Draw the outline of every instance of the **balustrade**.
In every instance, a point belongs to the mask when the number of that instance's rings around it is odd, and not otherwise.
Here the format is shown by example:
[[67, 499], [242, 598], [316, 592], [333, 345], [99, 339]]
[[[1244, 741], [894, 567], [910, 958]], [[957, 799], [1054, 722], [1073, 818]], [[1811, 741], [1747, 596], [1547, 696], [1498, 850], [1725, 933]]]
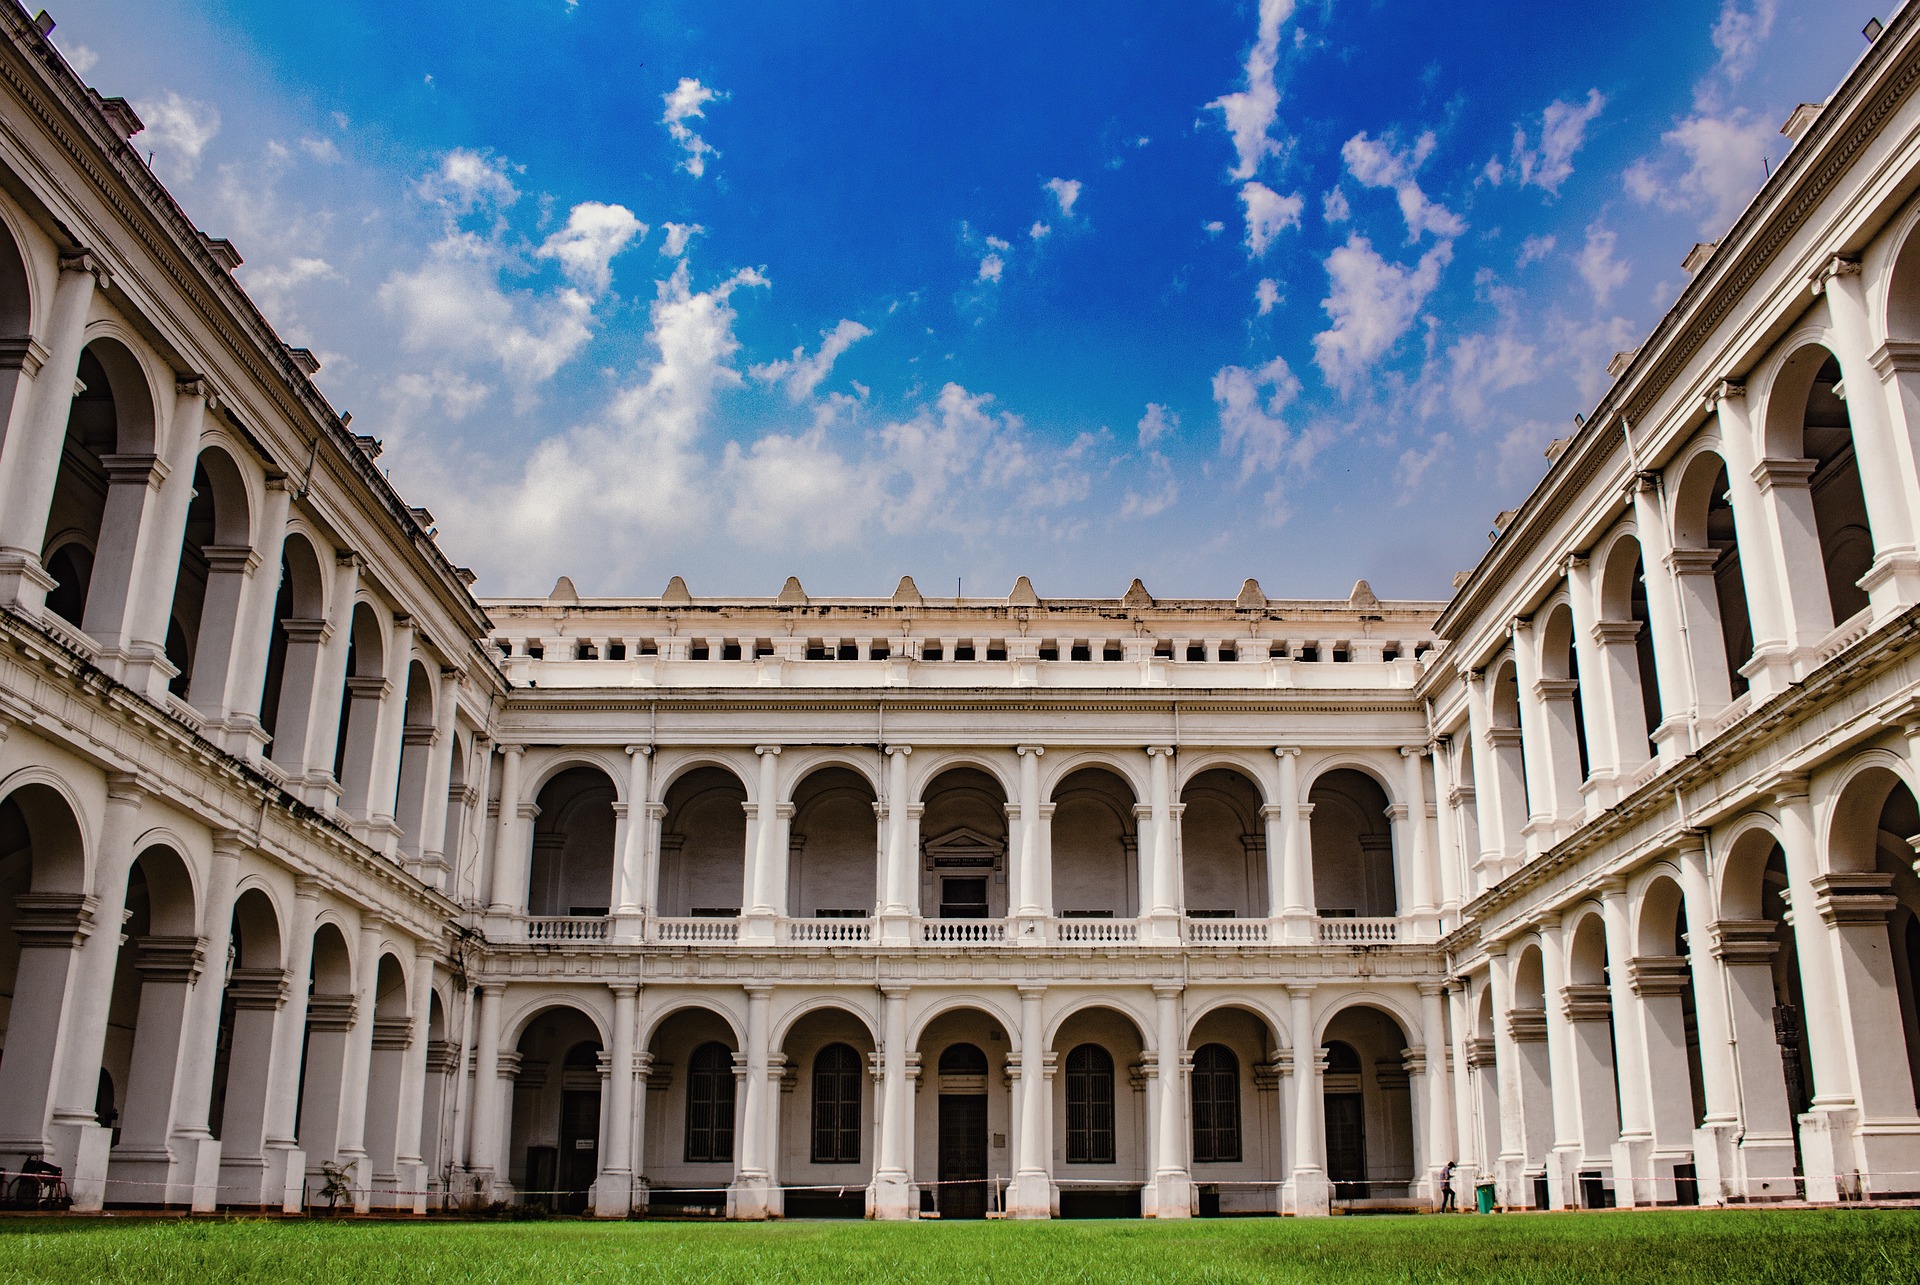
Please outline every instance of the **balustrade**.
[[1399, 940], [1400, 924], [1398, 918], [1328, 918], [1318, 922], [1318, 938], [1321, 943], [1355, 945], [1390, 944]]
[[1137, 920], [1103, 919], [1061, 919], [1054, 922], [1054, 937], [1058, 944], [1087, 945], [1132, 944], [1139, 941], [1139, 925]]
[[579, 916], [552, 916], [548, 917], [528, 917], [524, 920], [526, 940], [530, 942], [603, 942], [609, 938], [610, 920], [605, 917]]
[[864, 943], [872, 940], [872, 921], [868, 919], [830, 919], [792, 919], [785, 922], [784, 940], [794, 944], [831, 944]]
[[931, 944], [997, 944], [1006, 941], [1006, 925], [1000, 920], [941, 919], [922, 921], [920, 941]]
[[704, 918], [666, 918], [654, 918], [650, 923], [649, 939], [656, 944], [692, 944], [733, 943], [739, 939], [739, 925], [736, 919]]
[[1187, 921], [1186, 941], [1192, 945], [1210, 945], [1227, 946], [1267, 944], [1271, 938], [1269, 923], [1261, 920], [1241, 919], [1191, 919]]

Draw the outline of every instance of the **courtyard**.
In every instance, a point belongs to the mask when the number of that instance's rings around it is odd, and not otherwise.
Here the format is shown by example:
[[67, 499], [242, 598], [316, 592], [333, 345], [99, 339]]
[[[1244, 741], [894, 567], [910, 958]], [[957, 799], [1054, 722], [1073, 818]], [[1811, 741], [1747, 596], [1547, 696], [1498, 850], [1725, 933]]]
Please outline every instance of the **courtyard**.
[[1246, 1219], [1167, 1222], [786, 1223], [758, 1224], [534, 1222], [401, 1223], [342, 1220], [11, 1219], [0, 1223], [0, 1279], [37, 1282], [102, 1281], [474, 1282], [517, 1281], [1165, 1281], [1325, 1283], [1410, 1282], [1910, 1282], [1920, 1276], [1920, 1209], [1679, 1211], [1440, 1217], [1381, 1216], [1307, 1220]]

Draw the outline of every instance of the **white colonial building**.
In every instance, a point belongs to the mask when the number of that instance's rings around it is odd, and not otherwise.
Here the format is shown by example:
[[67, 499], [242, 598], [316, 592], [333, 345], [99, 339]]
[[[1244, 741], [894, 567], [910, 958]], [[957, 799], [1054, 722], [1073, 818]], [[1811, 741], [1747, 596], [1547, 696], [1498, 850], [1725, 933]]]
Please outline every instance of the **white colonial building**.
[[1043, 599], [1024, 578], [1003, 598], [812, 598], [793, 580], [772, 598], [581, 598], [564, 577], [546, 599], [480, 601], [375, 464], [378, 442], [353, 436], [233, 279], [238, 253], [195, 229], [134, 151], [135, 113], [87, 88], [11, 0], [0, 11], [0, 1167], [41, 1156], [63, 1168], [79, 1206], [299, 1207], [344, 1168], [361, 1207], [421, 1210], [506, 1199], [598, 1212], [704, 1207], [741, 1215], [1187, 1214], [1436, 1203], [1444, 1165], [1518, 1206], [1872, 1199], [1920, 1190], [1920, 159], [1920, 14], [1897, 14], [1827, 101], [1794, 114], [1791, 152], [1727, 235], [1689, 256], [1690, 285], [1574, 434], [1449, 603], [1271, 600], [1250, 580], [1236, 599]]

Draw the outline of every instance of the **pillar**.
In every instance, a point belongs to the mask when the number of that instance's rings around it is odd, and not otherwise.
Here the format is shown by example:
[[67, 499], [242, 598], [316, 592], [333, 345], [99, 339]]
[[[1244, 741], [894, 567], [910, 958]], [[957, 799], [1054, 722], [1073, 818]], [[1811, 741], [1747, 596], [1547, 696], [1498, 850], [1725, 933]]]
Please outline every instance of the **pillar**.
[[[652, 903], [651, 891], [646, 884], [646, 865], [651, 835], [650, 810], [653, 746], [633, 743], [624, 748], [629, 760], [626, 800], [626, 825], [624, 829], [624, 844], [619, 851], [613, 907], [616, 917], [642, 917], [649, 913]], [[626, 935], [639, 940], [637, 928]]]
[[[1756, 703], [1778, 692], [1793, 680], [1791, 633], [1785, 608], [1785, 594], [1791, 591], [1780, 578], [1789, 565], [1785, 551], [1778, 546], [1756, 470], [1762, 452], [1750, 417], [1744, 381], [1723, 380], [1708, 393], [1705, 404], [1718, 420], [1721, 454], [1727, 468], [1729, 494], [1754, 647], [1752, 659], [1744, 667]], [[1810, 527], [1811, 546], [1804, 552], [1818, 565], [1820, 557], [1817, 535]], [[1823, 576], [1811, 584], [1818, 591], [1825, 581]]]
[[1188, 1159], [1191, 1134], [1188, 1125], [1187, 1071], [1190, 1059], [1183, 1036], [1182, 1005], [1183, 987], [1176, 985], [1154, 985], [1156, 1040], [1158, 1060], [1157, 1164], [1153, 1176], [1156, 1199], [1156, 1216], [1163, 1219], [1191, 1217], [1195, 1198]]
[[396, 615], [390, 635], [387, 655], [388, 683], [379, 707], [377, 729], [366, 808], [368, 843], [389, 857], [394, 855], [401, 832], [396, 822], [398, 789], [413, 652], [414, 629], [410, 616]]
[[1573, 625], [1572, 645], [1580, 679], [1577, 692], [1587, 752], [1588, 772], [1580, 787], [1585, 817], [1592, 819], [1618, 799], [1616, 785], [1621, 759], [1616, 739], [1617, 725], [1609, 704], [1607, 666], [1596, 631], [1599, 617], [1590, 559], [1583, 554], [1570, 555], [1565, 566]]
[[1298, 777], [1299, 747], [1283, 746], [1275, 749], [1277, 764], [1277, 790], [1282, 858], [1282, 914], [1286, 922], [1286, 938], [1298, 941], [1311, 940], [1317, 903], [1315, 897], [1310, 845], [1304, 824]]
[[419, 833], [413, 846], [418, 854], [418, 877], [439, 891], [453, 892], [446, 843], [452, 759], [458, 748], [455, 730], [457, 715], [457, 678], [454, 671], [443, 670], [440, 678], [431, 750], [428, 757], [420, 810]]
[[338, 809], [342, 787], [332, 774], [346, 680], [346, 662], [351, 642], [354, 607], [360, 577], [361, 559], [353, 552], [337, 553], [323, 653], [320, 659], [319, 675], [312, 692], [311, 717], [305, 751], [305, 802], [330, 815]]
[[1436, 981], [1419, 983], [1424, 1064], [1419, 1091], [1424, 1110], [1422, 1148], [1424, 1152], [1427, 1185], [1435, 1208], [1439, 1205], [1445, 1165], [1459, 1161], [1452, 1133], [1449, 1058], [1443, 983]]
[[519, 745], [502, 745], [503, 761], [500, 798], [498, 810], [489, 912], [500, 916], [519, 913], [525, 902], [530, 846], [519, 837], [520, 780], [524, 747]]
[[882, 986], [882, 1072], [880, 1118], [880, 1146], [873, 1184], [871, 1203], [874, 1217], [889, 1220], [906, 1219], [913, 1215], [910, 1155], [911, 1117], [915, 1104], [908, 1085], [906, 1003], [910, 988], [899, 986]]
[[230, 945], [235, 892], [244, 840], [236, 831], [216, 831], [213, 837], [211, 875], [204, 890], [200, 931], [207, 957], [223, 964], [206, 970], [195, 980], [186, 1001], [173, 1103], [173, 1126], [168, 1144], [172, 1154], [167, 1195], [169, 1203], [189, 1205], [195, 1212], [211, 1212], [218, 1198], [221, 1143], [213, 1137], [209, 1125], [210, 1099], [220, 1016], [226, 987], [226, 961]]
[[1740, 1095], [1735, 1072], [1726, 983], [1722, 962], [1714, 955], [1712, 926], [1717, 916], [1704, 832], [1685, 834], [1677, 853], [1688, 930], [1683, 945], [1690, 970], [1706, 1111], [1705, 1120], [1692, 1130], [1692, 1147], [1702, 1205], [1719, 1205], [1740, 1194], [1736, 1154], [1740, 1133]]
[[777, 918], [784, 913], [784, 903], [778, 899], [782, 875], [790, 857], [782, 840], [778, 800], [778, 745], [762, 745], [754, 748], [759, 758], [758, 789], [751, 805], [755, 823], [750, 830], [752, 855], [747, 867], [745, 907], [741, 929], [741, 940], [768, 943], [775, 941]]
[[1635, 514], [1635, 532], [1640, 544], [1647, 595], [1647, 611], [1661, 700], [1662, 724], [1653, 730], [1653, 741], [1660, 749], [1663, 761], [1669, 762], [1692, 751], [1692, 719], [1698, 703], [1687, 639], [1687, 621], [1681, 616], [1681, 605], [1671, 570], [1671, 542], [1667, 525], [1663, 478], [1657, 473], [1641, 473], [1634, 482], [1632, 498]]
[[376, 917], [363, 913], [355, 962], [357, 987], [352, 1025], [347, 1034], [340, 1087], [339, 1142], [337, 1150], [342, 1166], [352, 1170], [355, 1212], [366, 1212], [374, 1175], [366, 1138], [369, 1084], [372, 1070], [383, 922]]
[[1318, 1041], [1312, 999], [1313, 985], [1287, 985], [1290, 1011], [1289, 1032], [1292, 1043], [1294, 1097], [1290, 1132], [1293, 1139], [1293, 1165], [1282, 1198], [1287, 1211], [1299, 1215], [1324, 1215], [1331, 1211], [1331, 1185], [1325, 1170], [1324, 1147], [1323, 1050]]
[[274, 1030], [272, 1058], [267, 1091], [265, 1204], [280, 1204], [285, 1212], [299, 1212], [307, 1159], [299, 1144], [296, 1127], [309, 1012], [312, 948], [318, 909], [319, 884], [307, 879], [295, 879], [293, 904], [286, 931], [288, 997]]
[[218, 401], [204, 378], [189, 375], [176, 380], [172, 414], [161, 459], [166, 471], [157, 495], [143, 514], [148, 529], [141, 532], [124, 617], [125, 646], [122, 654], [106, 660], [128, 686], [159, 702], [177, 672], [164, 653], [205, 415]]
[[1015, 1090], [1018, 1095], [1016, 1173], [1008, 1188], [1006, 1213], [1013, 1218], [1047, 1218], [1052, 1215], [1051, 1153], [1042, 1015], [1045, 986], [1022, 985], [1018, 989], [1020, 1000], [1020, 1061]]
[[282, 554], [291, 500], [291, 483], [285, 475], [273, 473], [266, 479], [265, 500], [259, 518], [253, 559], [256, 569], [248, 578], [236, 615], [227, 690], [222, 703], [226, 710], [226, 746], [230, 752], [249, 759], [257, 758], [270, 739], [259, 721], [282, 567]]
[[1437, 864], [1442, 933], [1457, 926], [1462, 900], [1462, 864], [1460, 860], [1460, 832], [1458, 828], [1458, 805], [1453, 775], [1451, 738], [1443, 735], [1435, 738], [1430, 748], [1432, 759], [1436, 793], [1435, 856]]
[[1512, 637], [1521, 732], [1522, 769], [1527, 814], [1520, 831], [1528, 856], [1538, 856], [1552, 846], [1557, 836], [1555, 782], [1551, 737], [1541, 693], [1537, 641], [1531, 616], [1519, 616], [1512, 621]]
[[1020, 831], [1017, 867], [1015, 871], [1017, 882], [1016, 918], [1026, 921], [1018, 930], [1023, 944], [1029, 940], [1028, 923], [1034, 927], [1032, 944], [1039, 944], [1044, 937], [1038, 925], [1051, 913], [1043, 893], [1045, 855], [1038, 767], [1045, 750], [1039, 746], [1027, 745], [1015, 747], [1019, 757]]
[[1400, 749], [1403, 760], [1403, 791], [1408, 812], [1408, 823], [1404, 835], [1405, 868], [1409, 876], [1406, 893], [1411, 905], [1402, 911], [1418, 917], [1426, 928], [1435, 914], [1428, 836], [1427, 804], [1423, 763], [1426, 746], [1411, 746]]
[[[1740, 921], [1720, 919], [1705, 931], [1695, 930], [1718, 965], [1728, 1011], [1727, 1039], [1735, 1076], [1738, 1108], [1738, 1156], [1728, 1186], [1750, 1201], [1791, 1199], [1798, 1195], [1798, 1159], [1792, 1107], [1787, 1095], [1782, 1056], [1773, 1019], [1776, 995], [1772, 960], [1780, 948], [1772, 921]], [[1714, 1110], [1714, 1090], [1709, 1080], [1709, 1112]], [[1710, 1113], [1708, 1131], [1716, 1131], [1716, 1118]]]
[[1151, 888], [1143, 887], [1143, 901], [1150, 898], [1151, 935], [1153, 940], [1176, 944], [1180, 939], [1180, 917], [1182, 913], [1182, 878], [1180, 852], [1174, 817], [1171, 782], [1171, 765], [1175, 750], [1169, 746], [1148, 747], [1151, 821]]
[[605, 1118], [606, 1143], [602, 1155], [602, 1167], [596, 1186], [595, 1216], [606, 1218], [623, 1218], [630, 1212], [634, 1174], [633, 1160], [630, 1149], [632, 1136], [631, 1121], [635, 1109], [634, 1064], [638, 985], [619, 983], [611, 987], [614, 1002], [611, 1059]]
[[468, 1153], [468, 1168], [473, 1178], [476, 1197], [491, 1203], [497, 1184], [506, 1182], [506, 1171], [497, 1169], [503, 1144], [500, 1069], [501, 1012], [504, 983], [484, 983], [476, 987], [478, 1010], [470, 1125], [472, 1141]]
[[1610, 1033], [1606, 1024], [1610, 1010], [1604, 988], [1569, 985], [1566, 964], [1566, 928], [1558, 916], [1547, 916], [1536, 923], [1541, 943], [1549, 1072], [1547, 1088], [1552, 1102], [1552, 1147], [1546, 1158], [1549, 1190], [1554, 1208], [1579, 1208], [1578, 1174], [1584, 1169], [1606, 1165], [1616, 1132]]
[[[1600, 885], [1609, 964], [1608, 986], [1614, 1019], [1614, 1057], [1622, 1070], [1645, 1067], [1647, 1049], [1628, 962], [1632, 952], [1632, 936], [1624, 879], [1611, 878]], [[1655, 1204], [1658, 1195], [1654, 1182], [1654, 1140], [1650, 1087], [1643, 1075], [1628, 1073], [1618, 1075], [1620, 1138], [1614, 1149], [1614, 1177], [1617, 1204]]]
[[907, 762], [913, 748], [903, 745], [889, 745], [887, 749], [887, 770], [884, 825], [885, 843], [881, 856], [881, 893], [879, 910], [881, 939], [889, 944], [904, 945], [911, 940], [909, 889], [914, 877], [914, 850], [909, 846]]
[[769, 1216], [773, 1195], [771, 1190], [773, 1166], [768, 1125], [773, 1105], [768, 1099], [779, 1090], [769, 1079], [770, 1050], [770, 985], [750, 985], [745, 988], [748, 1004], [745, 1062], [745, 1088], [740, 1135], [740, 1164], [729, 1195], [729, 1216], [755, 1220]]
[[395, 1117], [395, 1162], [396, 1192], [395, 1207], [421, 1214], [426, 1212], [426, 1190], [430, 1175], [424, 1158], [428, 1153], [425, 1136], [428, 1125], [423, 1112], [428, 1072], [429, 1040], [433, 991], [432, 982], [436, 951], [432, 941], [416, 943], [412, 972], [413, 991], [410, 998], [408, 1043], [400, 1060], [399, 1102]]

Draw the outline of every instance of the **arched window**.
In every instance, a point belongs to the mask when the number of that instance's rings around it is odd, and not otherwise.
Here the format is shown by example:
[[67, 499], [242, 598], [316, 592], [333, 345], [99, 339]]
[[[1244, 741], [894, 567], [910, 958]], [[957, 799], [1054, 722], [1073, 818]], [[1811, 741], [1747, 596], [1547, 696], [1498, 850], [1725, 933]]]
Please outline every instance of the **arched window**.
[[1195, 1162], [1238, 1162], [1241, 1158], [1238, 1063], [1232, 1051], [1221, 1043], [1206, 1044], [1194, 1054], [1191, 1081], [1193, 1156]]
[[717, 1042], [709, 1042], [697, 1047], [689, 1060], [685, 1150], [685, 1160], [689, 1163], [717, 1163], [732, 1161], [735, 1100], [735, 1081], [732, 1050]]
[[1115, 1126], [1114, 1065], [1111, 1055], [1099, 1045], [1083, 1044], [1070, 1051], [1066, 1062], [1067, 1158], [1068, 1163], [1110, 1164], [1115, 1162]]
[[859, 1054], [849, 1045], [836, 1043], [822, 1048], [815, 1057], [813, 1072], [813, 1127], [812, 1162], [818, 1164], [859, 1163], [861, 1148], [861, 1071]]

